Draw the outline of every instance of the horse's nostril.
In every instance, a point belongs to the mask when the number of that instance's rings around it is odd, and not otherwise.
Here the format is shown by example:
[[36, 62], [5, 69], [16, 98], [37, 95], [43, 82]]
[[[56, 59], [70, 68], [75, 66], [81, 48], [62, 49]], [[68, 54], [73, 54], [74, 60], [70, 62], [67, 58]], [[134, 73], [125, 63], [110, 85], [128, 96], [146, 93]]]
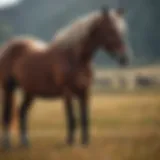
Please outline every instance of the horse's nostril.
[[119, 60], [120, 65], [125, 66], [129, 64], [129, 61], [127, 57], [121, 57]]

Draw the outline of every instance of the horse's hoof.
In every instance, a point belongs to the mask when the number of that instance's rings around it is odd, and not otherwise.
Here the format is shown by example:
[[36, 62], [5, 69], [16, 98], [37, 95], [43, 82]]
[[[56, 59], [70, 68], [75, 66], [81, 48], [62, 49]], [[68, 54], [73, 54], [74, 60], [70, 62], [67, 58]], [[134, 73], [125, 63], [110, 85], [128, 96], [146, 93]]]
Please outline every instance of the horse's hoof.
[[74, 145], [74, 141], [70, 139], [68, 140], [67, 141], [67, 145], [69, 146], [73, 146]]
[[29, 149], [30, 147], [30, 145], [25, 145], [27, 144], [23, 145], [25, 144], [20, 144], [19, 148], [22, 149]]
[[11, 145], [9, 141], [7, 140], [3, 140], [2, 143], [1, 148], [2, 146], [2, 150], [7, 151], [9, 151], [11, 149]]
[[83, 147], [88, 147], [89, 143], [88, 141], [82, 141], [81, 143]]
[[21, 149], [29, 149], [30, 148], [30, 144], [28, 143], [22, 143], [24, 144], [20, 144], [19, 147]]
[[23, 148], [30, 148], [30, 144], [27, 138], [23, 138], [21, 141], [20, 147]]
[[24, 142], [26, 143], [23, 143], [20, 145], [24, 148], [30, 148], [30, 143], [28, 142]]
[[67, 142], [67, 145], [72, 147], [74, 144], [73, 142]]

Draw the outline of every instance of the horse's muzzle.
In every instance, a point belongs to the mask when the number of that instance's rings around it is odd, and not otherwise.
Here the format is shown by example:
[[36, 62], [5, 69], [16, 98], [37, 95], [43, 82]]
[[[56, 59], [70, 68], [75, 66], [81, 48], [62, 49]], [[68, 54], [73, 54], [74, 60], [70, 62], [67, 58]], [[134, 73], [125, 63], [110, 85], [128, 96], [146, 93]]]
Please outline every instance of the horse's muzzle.
[[129, 58], [125, 56], [121, 56], [118, 60], [119, 64], [122, 66], [128, 66], [129, 64]]

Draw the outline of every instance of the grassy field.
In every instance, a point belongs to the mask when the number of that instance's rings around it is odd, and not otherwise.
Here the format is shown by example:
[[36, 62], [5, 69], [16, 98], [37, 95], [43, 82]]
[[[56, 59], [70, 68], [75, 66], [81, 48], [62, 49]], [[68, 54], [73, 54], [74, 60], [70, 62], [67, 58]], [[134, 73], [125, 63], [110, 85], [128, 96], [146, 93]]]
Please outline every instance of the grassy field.
[[[36, 100], [30, 113], [29, 128], [29, 133], [32, 145], [31, 149], [21, 149], [17, 147], [18, 142], [17, 138], [14, 138], [14, 148], [9, 152], [0, 152], [0, 160], [72, 160], [122, 160], [160, 160], [160, 92], [156, 91], [144, 90], [146, 91], [136, 92], [114, 93], [110, 94], [106, 93], [93, 94], [90, 102], [91, 110], [90, 114], [91, 118], [91, 142], [89, 146], [84, 148], [79, 143], [79, 134], [77, 134], [77, 141], [74, 147], [67, 147], [64, 142], [66, 133], [64, 110], [62, 101], [58, 100], [54, 101]], [[76, 105], [75, 110], [77, 114], [77, 122], [78, 120], [78, 108]]]

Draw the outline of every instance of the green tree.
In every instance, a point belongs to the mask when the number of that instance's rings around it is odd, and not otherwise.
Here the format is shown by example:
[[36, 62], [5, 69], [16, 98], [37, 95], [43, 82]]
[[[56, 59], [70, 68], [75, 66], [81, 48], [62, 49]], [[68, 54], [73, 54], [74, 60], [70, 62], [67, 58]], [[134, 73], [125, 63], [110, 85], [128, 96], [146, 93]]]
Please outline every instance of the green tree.
[[11, 36], [12, 32], [12, 27], [9, 25], [5, 23], [1, 22], [0, 23], [0, 44], [1, 44], [5, 41]]

